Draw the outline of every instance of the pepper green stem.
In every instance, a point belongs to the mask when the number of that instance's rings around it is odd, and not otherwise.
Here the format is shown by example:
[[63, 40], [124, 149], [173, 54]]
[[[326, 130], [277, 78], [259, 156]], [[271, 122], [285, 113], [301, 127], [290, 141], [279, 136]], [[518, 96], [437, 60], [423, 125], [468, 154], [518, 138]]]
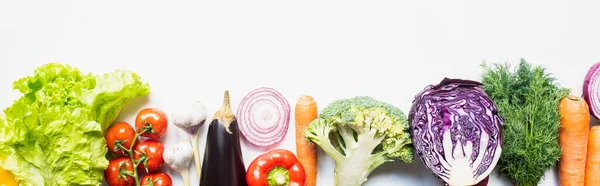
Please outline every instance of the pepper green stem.
[[269, 171], [267, 177], [267, 182], [269, 186], [285, 186], [289, 185], [289, 171], [281, 167], [276, 166]]

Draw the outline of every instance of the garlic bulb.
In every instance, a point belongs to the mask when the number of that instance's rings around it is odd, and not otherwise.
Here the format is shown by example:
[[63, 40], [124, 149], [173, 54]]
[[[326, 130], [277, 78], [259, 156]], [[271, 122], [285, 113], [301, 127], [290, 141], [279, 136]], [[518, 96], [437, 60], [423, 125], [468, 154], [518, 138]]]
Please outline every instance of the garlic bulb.
[[164, 162], [169, 165], [170, 168], [180, 173], [184, 182], [184, 186], [189, 186], [189, 171], [188, 171], [191, 160], [194, 158], [194, 155], [191, 142], [189, 141], [182, 141], [164, 150], [163, 155]]
[[190, 135], [194, 135], [197, 131], [198, 128], [202, 126], [205, 122], [207, 117], [207, 112], [205, 106], [202, 102], [196, 102], [191, 104], [176, 108], [175, 108], [171, 118], [173, 124], [182, 129]]
[[196, 174], [198, 179], [200, 179], [201, 171], [201, 164], [199, 154], [198, 144], [199, 136], [198, 129], [205, 123], [207, 116], [207, 112], [205, 107], [202, 102], [199, 101], [194, 103], [187, 105], [174, 109], [172, 117], [173, 124], [180, 128], [192, 136], [192, 143], [194, 155], [194, 159], [196, 170]]

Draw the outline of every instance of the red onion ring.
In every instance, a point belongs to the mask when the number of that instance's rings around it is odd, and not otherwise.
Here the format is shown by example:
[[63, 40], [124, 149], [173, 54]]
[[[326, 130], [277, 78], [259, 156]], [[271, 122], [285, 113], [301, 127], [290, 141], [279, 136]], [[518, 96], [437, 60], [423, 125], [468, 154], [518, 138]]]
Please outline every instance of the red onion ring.
[[[237, 120], [240, 131], [247, 141], [254, 145], [261, 147], [268, 147], [280, 143], [286, 135], [288, 130], [290, 119], [290, 105], [283, 95], [274, 89], [266, 87], [260, 87], [249, 92], [242, 100], [237, 111]], [[262, 109], [263, 114], [267, 114], [256, 118], [255, 113], [262, 111], [258, 109]], [[263, 123], [272, 123], [272, 125], [265, 127]]]
[[585, 100], [588, 104], [590, 112], [596, 119], [600, 119], [600, 66], [600, 62], [593, 65], [588, 71], [584, 80], [583, 89], [583, 96]]

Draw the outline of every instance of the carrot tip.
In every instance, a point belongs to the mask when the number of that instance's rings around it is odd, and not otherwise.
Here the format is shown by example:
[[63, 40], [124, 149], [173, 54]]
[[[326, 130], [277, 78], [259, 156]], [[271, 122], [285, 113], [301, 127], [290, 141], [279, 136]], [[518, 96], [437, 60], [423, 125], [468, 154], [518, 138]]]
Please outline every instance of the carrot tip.
[[299, 97], [297, 103], [298, 104], [304, 104], [308, 103], [315, 102], [314, 98], [311, 96], [307, 95], [303, 95]]
[[579, 101], [582, 99], [578, 96], [572, 95], [568, 95], [567, 98], [568, 99], [572, 101]]

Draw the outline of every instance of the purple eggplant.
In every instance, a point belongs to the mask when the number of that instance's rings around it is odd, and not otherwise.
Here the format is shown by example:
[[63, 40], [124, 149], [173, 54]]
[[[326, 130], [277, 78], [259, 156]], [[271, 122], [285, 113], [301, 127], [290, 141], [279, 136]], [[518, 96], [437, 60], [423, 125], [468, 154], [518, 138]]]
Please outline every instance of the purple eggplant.
[[224, 100], [222, 108], [214, 114], [213, 119], [209, 126], [207, 133], [207, 137], [204, 157], [200, 183], [199, 186], [247, 186], [246, 177], [246, 172], [240, 144], [240, 134], [236, 118], [230, 107], [229, 93], [226, 91], [224, 96]]

